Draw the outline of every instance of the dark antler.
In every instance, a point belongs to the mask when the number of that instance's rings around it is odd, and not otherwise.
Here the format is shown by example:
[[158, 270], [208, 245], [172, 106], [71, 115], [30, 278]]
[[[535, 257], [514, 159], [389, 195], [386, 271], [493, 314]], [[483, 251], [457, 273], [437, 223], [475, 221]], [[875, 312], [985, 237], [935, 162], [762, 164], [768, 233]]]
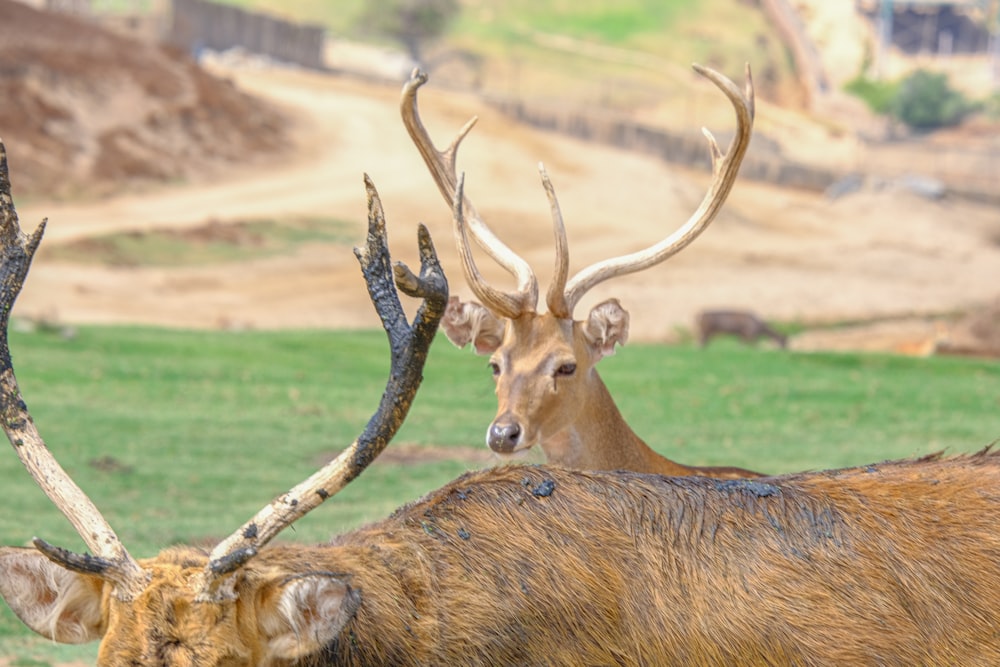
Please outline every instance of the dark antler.
[[[402, 263], [391, 266], [386, 237], [386, 227], [381, 203], [371, 180], [365, 176], [369, 213], [369, 227], [365, 249], [355, 249], [372, 300], [388, 335], [391, 351], [390, 375], [380, 404], [362, 434], [334, 460], [288, 492], [276, 498], [213, 550], [200, 595], [201, 599], [215, 599], [233, 594], [225, 586], [225, 575], [238, 568], [283, 529], [335, 494], [361, 473], [383, 450], [401, 425], [411, 405], [422, 378], [422, 370], [432, 341], [448, 301], [448, 286], [426, 227], [419, 225], [418, 240], [421, 262], [420, 276], [416, 276]], [[395, 286], [408, 295], [423, 299], [412, 324], [408, 323]]]

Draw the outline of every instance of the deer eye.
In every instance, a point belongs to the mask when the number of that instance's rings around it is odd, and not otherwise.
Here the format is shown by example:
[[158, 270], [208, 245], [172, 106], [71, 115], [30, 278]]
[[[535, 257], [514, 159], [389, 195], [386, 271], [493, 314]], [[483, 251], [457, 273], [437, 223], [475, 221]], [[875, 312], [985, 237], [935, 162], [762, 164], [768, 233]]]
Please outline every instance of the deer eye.
[[563, 364], [556, 369], [555, 376], [571, 376], [575, 373], [576, 369], [576, 363], [567, 363]]
[[498, 364], [494, 362], [489, 362], [488, 365], [494, 377], [500, 376], [500, 368]]

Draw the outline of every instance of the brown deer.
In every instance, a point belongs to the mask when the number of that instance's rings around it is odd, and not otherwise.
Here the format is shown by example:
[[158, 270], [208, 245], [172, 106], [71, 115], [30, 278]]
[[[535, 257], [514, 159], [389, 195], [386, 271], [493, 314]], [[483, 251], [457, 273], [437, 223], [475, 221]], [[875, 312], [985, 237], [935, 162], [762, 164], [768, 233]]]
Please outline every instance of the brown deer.
[[787, 337], [774, 329], [752, 312], [743, 310], [706, 310], [698, 313], [695, 320], [697, 337], [700, 346], [704, 347], [714, 336], [726, 334], [738, 336], [744, 343], [752, 343], [761, 338], [768, 338], [772, 340], [782, 349], [787, 348]]
[[334, 494], [372, 460], [393, 436], [411, 403], [448, 290], [425, 229], [420, 234], [421, 276], [396, 268], [397, 286], [425, 300], [409, 327], [393, 288], [381, 211], [370, 183], [368, 248], [359, 254], [370, 293], [388, 332], [392, 351], [391, 375], [379, 409], [361, 436], [337, 460], [273, 502], [209, 553], [189, 546], [172, 547], [151, 558], [133, 560], [103, 517], [54, 460], [28, 414], [13, 372], [6, 335], [9, 314], [41, 237], [41, 226], [29, 237], [16, 222], [0, 143], [0, 424], [30, 472], [77, 529], [92, 554], [75, 554], [35, 538], [35, 548], [0, 548], [0, 594], [30, 628], [58, 642], [100, 641], [97, 667], [302, 667], [388, 665], [703, 665], [1000, 665], [1000, 455], [991, 451], [757, 480], [728, 480], [514, 466], [469, 473], [379, 522], [316, 546], [268, 543], [280, 530]]
[[[657, 265], [687, 246], [710, 224], [729, 194], [750, 141], [754, 112], [754, 93], [748, 65], [743, 90], [717, 72], [695, 65], [695, 70], [715, 84], [735, 106], [737, 130], [725, 155], [706, 129], [712, 160], [714, 178], [699, 208], [682, 227], [652, 247], [592, 265], [568, 280], [568, 248], [565, 230], [553, 187], [542, 167], [542, 182], [550, 203], [555, 234], [556, 258], [554, 277], [546, 295], [547, 313], [537, 313], [538, 283], [531, 267], [493, 234], [464, 195], [456, 170], [456, 152], [477, 119], [466, 124], [445, 152], [436, 149], [418, 114], [417, 93], [428, 77], [416, 69], [402, 91], [401, 111], [404, 123], [444, 199], [452, 205], [456, 239], [467, 282], [482, 304], [451, 299], [441, 326], [450, 340], [460, 348], [471, 342], [476, 353], [490, 356], [499, 409], [486, 434], [487, 445], [502, 456], [540, 445], [548, 462], [578, 469], [607, 470], [621, 469], [675, 475], [704, 475], [723, 478], [755, 477], [760, 474], [736, 467], [692, 467], [672, 461], [655, 452], [628, 425], [597, 372], [595, 364], [628, 340], [629, 315], [616, 298], [595, 305], [584, 322], [573, 320], [573, 308], [587, 291], [606, 280]], [[488, 284], [477, 269], [470, 246], [469, 235], [518, 282], [517, 292], [505, 292]]]

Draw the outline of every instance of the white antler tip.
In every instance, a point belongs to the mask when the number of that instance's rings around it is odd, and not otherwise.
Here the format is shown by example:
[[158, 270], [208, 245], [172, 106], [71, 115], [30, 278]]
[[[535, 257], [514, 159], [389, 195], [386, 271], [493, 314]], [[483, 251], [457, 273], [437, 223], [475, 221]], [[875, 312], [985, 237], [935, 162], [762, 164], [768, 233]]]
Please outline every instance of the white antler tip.
[[720, 161], [725, 157], [719, 148], [716, 140], [713, 134], [704, 126], [701, 131], [708, 141], [713, 165], [713, 170]]

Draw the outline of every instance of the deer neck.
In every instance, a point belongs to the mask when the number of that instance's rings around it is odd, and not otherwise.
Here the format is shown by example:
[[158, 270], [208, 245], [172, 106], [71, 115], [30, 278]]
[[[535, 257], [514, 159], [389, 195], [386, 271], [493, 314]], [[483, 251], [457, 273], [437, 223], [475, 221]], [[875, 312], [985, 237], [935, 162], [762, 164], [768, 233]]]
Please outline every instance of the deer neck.
[[685, 475], [694, 473], [692, 469], [664, 458], [651, 449], [628, 425], [603, 382], [595, 370], [591, 387], [582, 404], [578, 417], [572, 424], [542, 441], [541, 446], [548, 462], [571, 468], [589, 470], [625, 470], [672, 475]]

